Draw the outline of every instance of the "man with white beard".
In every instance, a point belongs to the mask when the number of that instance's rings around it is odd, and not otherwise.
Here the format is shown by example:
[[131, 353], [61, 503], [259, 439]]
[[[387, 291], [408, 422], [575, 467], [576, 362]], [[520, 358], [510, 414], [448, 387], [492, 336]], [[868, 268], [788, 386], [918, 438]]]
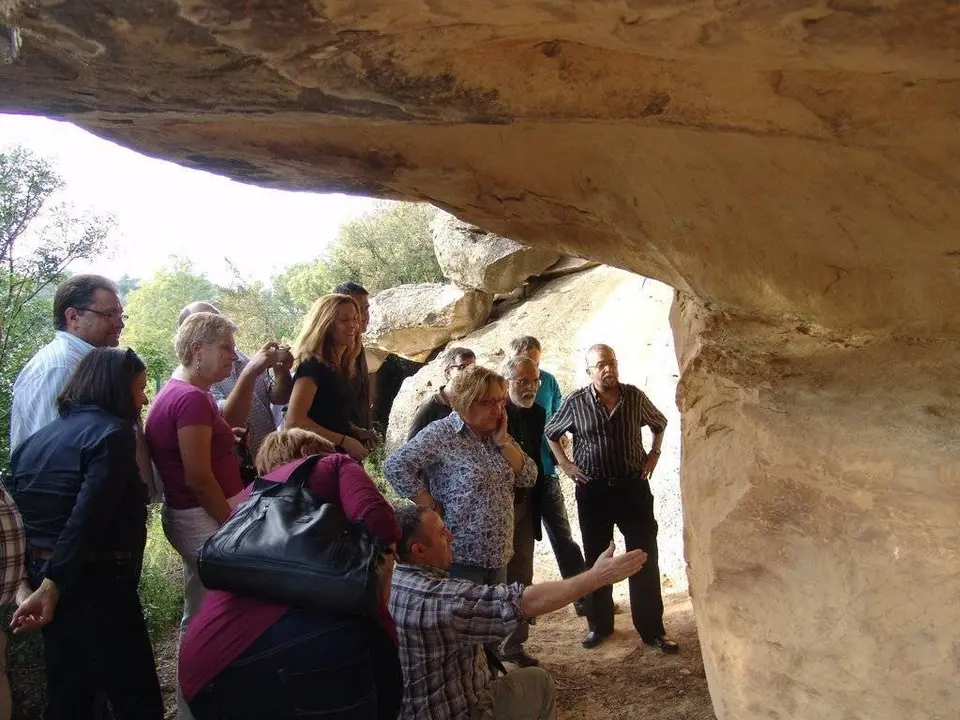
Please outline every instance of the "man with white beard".
[[[505, 361], [502, 374], [508, 380], [508, 401], [506, 407], [509, 434], [526, 454], [535, 461], [537, 468], [537, 482], [532, 489], [515, 489], [513, 555], [507, 567], [507, 583], [518, 583], [528, 587], [533, 581], [534, 543], [541, 538], [541, 504], [544, 475], [540, 450], [546, 422], [546, 411], [534, 402], [540, 385], [540, 372], [536, 363], [528, 357], [516, 356]], [[523, 645], [529, 634], [529, 624], [525, 621], [503, 641], [499, 651], [500, 659], [524, 667], [539, 665], [538, 661], [525, 652]]]

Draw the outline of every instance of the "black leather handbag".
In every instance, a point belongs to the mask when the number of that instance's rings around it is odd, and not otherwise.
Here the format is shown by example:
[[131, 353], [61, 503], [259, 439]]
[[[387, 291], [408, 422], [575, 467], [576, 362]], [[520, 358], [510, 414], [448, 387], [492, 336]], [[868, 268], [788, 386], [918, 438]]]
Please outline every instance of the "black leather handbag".
[[198, 553], [198, 571], [201, 582], [208, 589], [222, 590], [249, 597], [321, 611], [354, 614], [374, 613], [379, 603], [379, 572], [384, 563], [383, 551], [376, 539], [358, 523], [351, 523], [338, 505], [322, 502], [304, 487], [321, 455], [305, 458], [284, 484], [258, 479], [254, 482], [251, 497], [239, 506], [222, 527], [206, 541]]

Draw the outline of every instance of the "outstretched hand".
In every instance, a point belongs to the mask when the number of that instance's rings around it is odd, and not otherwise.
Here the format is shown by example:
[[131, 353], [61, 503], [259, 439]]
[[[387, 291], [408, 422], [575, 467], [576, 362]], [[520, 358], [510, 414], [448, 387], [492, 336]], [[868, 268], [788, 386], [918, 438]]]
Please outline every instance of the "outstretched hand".
[[593, 565], [592, 571], [599, 575], [603, 581], [600, 586], [613, 584], [633, 575], [642, 568], [647, 559], [647, 553], [640, 549], [632, 550], [618, 556], [614, 556], [615, 544], [611, 541], [610, 545], [600, 556]]

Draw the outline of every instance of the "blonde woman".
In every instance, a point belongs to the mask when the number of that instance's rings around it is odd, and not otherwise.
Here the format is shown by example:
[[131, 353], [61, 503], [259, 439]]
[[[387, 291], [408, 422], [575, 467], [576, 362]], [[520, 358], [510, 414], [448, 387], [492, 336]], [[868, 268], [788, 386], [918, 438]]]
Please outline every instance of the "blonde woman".
[[[196, 554], [203, 543], [226, 519], [231, 511], [231, 500], [243, 490], [240, 468], [234, 451], [235, 437], [231, 426], [222, 416], [210, 391], [211, 386], [228, 376], [237, 357], [234, 343], [235, 325], [223, 315], [200, 311], [188, 317], [179, 328], [175, 341], [175, 351], [181, 363], [155, 400], [146, 422], [145, 437], [164, 488], [163, 526], [166, 537], [183, 559], [184, 609], [181, 625], [181, 639], [192, 618], [199, 610], [205, 591], [197, 573]], [[189, 709], [181, 696], [179, 700], [181, 720], [190, 719]]]
[[[306, 610], [218, 591], [209, 592], [182, 645], [179, 660], [180, 675], [184, 680], [183, 691], [197, 720], [287, 720], [320, 715], [329, 720], [397, 720], [403, 689], [395, 626], [387, 606], [393, 555], [389, 555], [384, 571], [380, 611], [374, 616], [350, 616]], [[326, 501], [340, 506], [349, 520], [362, 523], [390, 551], [401, 535], [394, 511], [358, 462], [344, 454], [334, 453], [329, 441], [300, 428], [273, 432], [265, 438], [256, 461], [260, 476], [271, 482], [285, 482], [308, 455], [322, 455], [306, 484], [310, 492]], [[244, 500], [250, 493], [249, 488], [241, 496]]]
[[365, 459], [377, 437], [372, 431], [358, 427], [350, 421], [354, 400], [352, 379], [360, 349], [361, 310], [351, 295], [329, 294], [318, 299], [307, 314], [293, 349], [296, 366], [293, 388], [285, 420], [285, 427], [301, 428], [316, 433], [359, 462]]
[[463, 369], [447, 387], [446, 393], [454, 412], [430, 424], [388, 458], [384, 470], [387, 478], [398, 493], [420, 504], [442, 511], [446, 525], [453, 534], [454, 561], [449, 571], [451, 575], [482, 584], [505, 583], [507, 565], [513, 553], [514, 487], [532, 488], [539, 474], [535, 462], [523, 452], [507, 431], [507, 391], [505, 378], [487, 368], [473, 364]]

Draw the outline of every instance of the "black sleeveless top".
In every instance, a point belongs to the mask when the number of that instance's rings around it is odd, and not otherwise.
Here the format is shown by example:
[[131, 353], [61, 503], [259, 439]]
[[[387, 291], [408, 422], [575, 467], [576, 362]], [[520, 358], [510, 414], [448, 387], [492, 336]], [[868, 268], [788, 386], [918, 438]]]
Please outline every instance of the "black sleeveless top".
[[304, 361], [298, 366], [294, 375], [294, 382], [301, 377], [311, 378], [317, 384], [317, 391], [307, 415], [315, 423], [333, 432], [344, 434], [350, 434], [350, 419], [355, 400], [351, 384], [340, 369], [327, 361], [314, 357]]

